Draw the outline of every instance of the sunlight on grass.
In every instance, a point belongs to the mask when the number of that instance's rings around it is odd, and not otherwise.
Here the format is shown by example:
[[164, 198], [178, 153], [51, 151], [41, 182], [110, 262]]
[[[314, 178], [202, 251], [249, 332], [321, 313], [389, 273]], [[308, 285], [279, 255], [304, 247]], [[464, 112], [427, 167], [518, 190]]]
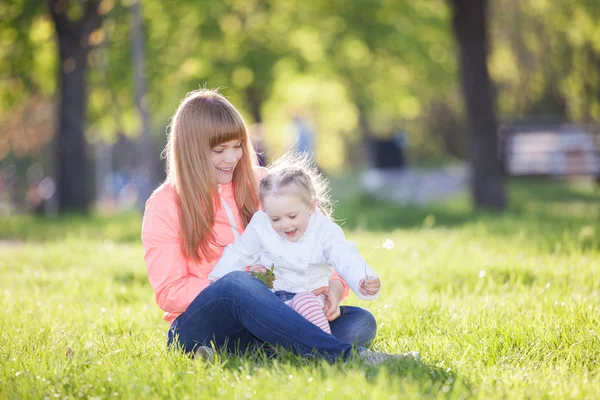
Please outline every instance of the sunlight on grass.
[[595, 189], [521, 181], [511, 186], [511, 208], [502, 215], [472, 212], [466, 200], [424, 208], [398, 207], [363, 197], [345, 200], [335, 214], [345, 221], [345, 230], [364, 255], [389, 237], [395, 244], [392, 250], [374, 252], [368, 261], [382, 277], [382, 293], [376, 302], [364, 302], [351, 295], [347, 303], [367, 307], [375, 314], [380, 328], [373, 349], [390, 352], [421, 351], [423, 362], [389, 364], [377, 369], [354, 362], [333, 365], [286, 356], [276, 360], [253, 354], [240, 359], [221, 354], [217, 363], [211, 366], [166, 349], [166, 327], [148, 284], [139, 241], [140, 215], [46, 220], [20, 216], [0, 223], [0, 364], [0, 398], [341, 398], [595, 398], [600, 391], [599, 368], [600, 350], [600, 193]]

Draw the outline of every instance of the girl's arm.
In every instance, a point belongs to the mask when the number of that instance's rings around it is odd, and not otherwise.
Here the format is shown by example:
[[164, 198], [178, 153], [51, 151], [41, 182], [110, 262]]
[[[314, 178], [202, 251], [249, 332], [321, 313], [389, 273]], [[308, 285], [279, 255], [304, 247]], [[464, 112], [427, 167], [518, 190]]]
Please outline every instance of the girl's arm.
[[230, 272], [237, 271], [244, 271], [247, 266], [254, 264], [259, 256], [262, 249], [259, 232], [259, 227], [263, 219], [260, 210], [253, 217], [245, 230], [233, 244], [229, 244], [224, 250], [222, 256], [209, 275], [209, 280], [212, 281], [222, 277]]
[[179, 235], [179, 218], [176, 203], [170, 199], [166, 197], [166, 193], [159, 193], [156, 197], [148, 200], [144, 215], [141, 236], [145, 252], [144, 257], [147, 269], [149, 281], [155, 293], [156, 302], [161, 309], [167, 312], [176, 313], [184, 312], [197, 295], [209, 284], [208, 279], [188, 274], [187, 261], [181, 250], [181, 243]]
[[371, 295], [361, 293], [360, 287], [365, 277], [365, 272], [370, 277], [377, 277], [375, 273], [362, 257], [353, 243], [346, 240], [345, 236], [341, 228], [336, 224], [330, 221], [327, 228], [329, 234], [324, 247], [325, 256], [340, 276], [361, 300], [373, 300], [377, 298], [379, 293]]

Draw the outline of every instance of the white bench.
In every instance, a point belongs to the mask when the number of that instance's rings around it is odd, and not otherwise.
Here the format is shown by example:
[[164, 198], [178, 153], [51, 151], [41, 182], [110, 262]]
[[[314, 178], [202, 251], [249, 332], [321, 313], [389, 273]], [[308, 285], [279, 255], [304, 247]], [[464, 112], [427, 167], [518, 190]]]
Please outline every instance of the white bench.
[[510, 176], [551, 176], [555, 177], [576, 176], [587, 176], [600, 177], [600, 127], [592, 125], [539, 125], [528, 124], [524, 125], [508, 125], [502, 126], [500, 131], [501, 147], [503, 154], [505, 173]]

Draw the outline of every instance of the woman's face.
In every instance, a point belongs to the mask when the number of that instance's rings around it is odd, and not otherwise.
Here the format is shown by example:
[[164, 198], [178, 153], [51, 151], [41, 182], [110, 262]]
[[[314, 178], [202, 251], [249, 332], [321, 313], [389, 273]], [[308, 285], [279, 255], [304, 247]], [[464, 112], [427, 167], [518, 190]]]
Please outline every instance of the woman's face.
[[212, 148], [211, 154], [212, 164], [214, 166], [217, 179], [218, 184], [228, 184], [232, 179], [234, 170], [238, 162], [241, 158], [243, 154], [242, 144], [241, 140], [233, 140], [228, 142], [222, 143]]

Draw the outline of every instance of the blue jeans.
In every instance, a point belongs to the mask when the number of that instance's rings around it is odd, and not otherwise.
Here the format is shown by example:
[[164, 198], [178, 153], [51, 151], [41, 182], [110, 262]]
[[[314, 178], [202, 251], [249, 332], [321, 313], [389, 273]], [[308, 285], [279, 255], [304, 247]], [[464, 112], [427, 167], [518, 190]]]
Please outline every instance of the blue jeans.
[[284, 291], [275, 291], [274, 294], [281, 300], [285, 302], [293, 299], [297, 293], [295, 293]]
[[366, 346], [376, 335], [376, 321], [370, 312], [359, 307], [341, 306], [341, 316], [330, 322], [332, 336], [326, 333], [293, 310], [283, 302], [259, 280], [244, 272], [231, 272], [202, 291], [173, 323], [168, 335], [169, 345], [176, 337], [185, 352], [190, 352], [200, 345], [210, 345], [211, 340], [217, 348], [225, 348], [232, 353], [244, 353], [249, 350], [260, 348], [265, 343], [272, 346], [280, 346], [302, 356], [316, 355], [331, 361], [349, 356], [353, 346]]

